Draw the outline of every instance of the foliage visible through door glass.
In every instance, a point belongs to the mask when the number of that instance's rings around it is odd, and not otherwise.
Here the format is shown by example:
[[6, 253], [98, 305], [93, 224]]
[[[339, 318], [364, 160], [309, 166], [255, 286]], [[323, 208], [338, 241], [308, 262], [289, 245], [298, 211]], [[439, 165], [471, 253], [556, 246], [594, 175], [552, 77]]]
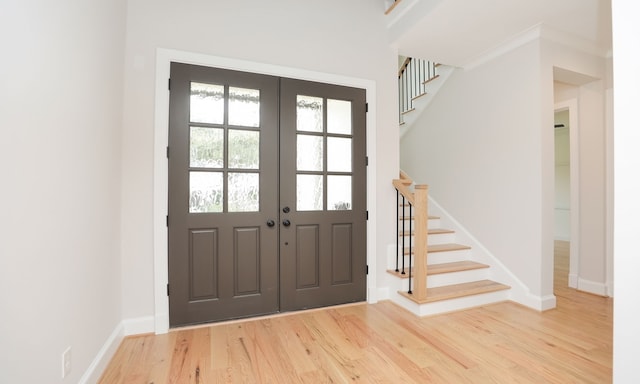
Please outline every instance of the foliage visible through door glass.
[[190, 121], [199, 123], [222, 124], [224, 121], [224, 86], [219, 85], [191, 82], [190, 103]]
[[223, 208], [223, 172], [204, 172], [192, 171], [188, 173], [190, 177], [189, 184], [190, 188], [189, 213], [217, 212], [222, 212]]
[[224, 130], [219, 128], [190, 127], [190, 167], [209, 168], [221, 168], [224, 166], [223, 162], [224, 140]]
[[260, 119], [260, 91], [256, 89], [250, 89], [233, 87], [229, 87], [229, 125], [252, 127], [259, 127]]
[[297, 131], [318, 132], [323, 132], [323, 99], [319, 97], [314, 97], [301, 95], [297, 95], [297, 112], [296, 116], [297, 120]]
[[260, 131], [250, 131], [230, 129], [228, 132], [229, 137], [228, 154], [228, 158], [229, 168], [238, 169], [259, 169], [260, 145]]
[[348, 175], [329, 175], [327, 178], [327, 210], [351, 210], [352, 204], [352, 177]]
[[260, 179], [258, 173], [228, 173], [228, 212], [255, 212], [259, 211], [259, 183]]

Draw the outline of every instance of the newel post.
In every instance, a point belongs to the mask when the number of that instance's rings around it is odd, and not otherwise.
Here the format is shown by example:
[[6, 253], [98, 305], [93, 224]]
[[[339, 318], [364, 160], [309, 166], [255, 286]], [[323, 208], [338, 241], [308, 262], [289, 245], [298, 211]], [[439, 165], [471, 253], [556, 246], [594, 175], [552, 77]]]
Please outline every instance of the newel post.
[[417, 300], [424, 300], [427, 296], [427, 258], [428, 212], [427, 204], [428, 196], [428, 185], [416, 185], [414, 189], [415, 197], [415, 249], [414, 254], [415, 258], [414, 263], [414, 274], [415, 278], [414, 282], [413, 293]]

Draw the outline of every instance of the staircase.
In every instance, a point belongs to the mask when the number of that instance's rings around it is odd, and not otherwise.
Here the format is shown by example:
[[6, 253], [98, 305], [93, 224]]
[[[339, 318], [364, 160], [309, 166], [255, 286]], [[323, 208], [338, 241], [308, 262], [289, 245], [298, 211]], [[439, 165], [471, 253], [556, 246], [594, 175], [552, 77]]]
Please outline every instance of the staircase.
[[[443, 227], [439, 216], [428, 216], [425, 229], [418, 224], [421, 213], [415, 211], [416, 193], [421, 186], [414, 186], [410, 178], [401, 173], [401, 178], [393, 181], [398, 191], [398, 239], [395, 255], [389, 254], [387, 269], [389, 277], [390, 299], [418, 315], [422, 316], [459, 310], [501, 301], [509, 300], [510, 286], [491, 280], [491, 266], [475, 261], [472, 247], [457, 243], [455, 231]], [[426, 243], [426, 252], [421, 251], [419, 246], [421, 242]], [[420, 260], [425, 260], [425, 266], [420, 265]], [[423, 259], [418, 253], [425, 253]]]
[[453, 67], [417, 58], [405, 57], [402, 61], [398, 74], [399, 106], [399, 114], [400, 138], [414, 125], [414, 123], [424, 110], [426, 110], [439, 90], [453, 71]]

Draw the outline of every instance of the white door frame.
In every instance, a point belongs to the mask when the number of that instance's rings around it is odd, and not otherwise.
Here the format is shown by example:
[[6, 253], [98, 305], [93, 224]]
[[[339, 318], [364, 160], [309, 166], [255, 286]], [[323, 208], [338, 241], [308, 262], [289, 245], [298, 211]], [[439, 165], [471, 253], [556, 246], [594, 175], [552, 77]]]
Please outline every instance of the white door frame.
[[570, 157], [570, 232], [570, 260], [568, 282], [569, 287], [574, 288], [578, 288], [578, 273], [579, 269], [580, 241], [579, 236], [580, 232], [579, 189], [579, 132], [578, 109], [578, 100], [574, 98], [554, 104], [554, 112], [569, 110], [569, 135]]
[[166, 154], [168, 143], [169, 99], [168, 80], [170, 76], [170, 62], [178, 62], [292, 78], [360, 88], [366, 90], [366, 99], [369, 106], [366, 119], [367, 127], [367, 154], [368, 158], [367, 179], [367, 207], [369, 207], [369, 219], [367, 223], [367, 263], [371, 272], [367, 277], [367, 302], [372, 303], [377, 302], [376, 267], [376, 248], [375, 243], [376, 213], [374, 208], [376, 199], [376, 86], [375, 81], [267, 64], [182, 51], [158, 48], [156, 54], [155, 100], [154, 145], [153, 226], [154, 248], [153, 252], [154, 262], [154, 294], [155, 308], [154, 312], [155, 334], [167, 333], [169, 329], [169, 305], [167, 293], [168, 275], [168, 248], [167, 244], [168, 234], [166, 222], [168, 199], [168, 164]]

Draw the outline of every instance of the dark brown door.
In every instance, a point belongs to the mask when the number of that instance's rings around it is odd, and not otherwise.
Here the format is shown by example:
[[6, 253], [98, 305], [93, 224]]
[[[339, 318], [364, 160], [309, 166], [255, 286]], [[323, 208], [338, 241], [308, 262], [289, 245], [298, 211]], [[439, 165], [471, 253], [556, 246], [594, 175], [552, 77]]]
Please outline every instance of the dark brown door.
[[365, 160], [364, 91], [255, 74], [176, 63], [171, 64], [169, 148], [169, 298], [171, 326], [191, 324], [365, 300], [365, 214]]
[[280, 201], [282, 226], [280, 232], [280, 263], [281, 310], [285, 311], [366, 300], [366, 183], [365, 90], [290, 79], [281, 79], [281, 128]]

